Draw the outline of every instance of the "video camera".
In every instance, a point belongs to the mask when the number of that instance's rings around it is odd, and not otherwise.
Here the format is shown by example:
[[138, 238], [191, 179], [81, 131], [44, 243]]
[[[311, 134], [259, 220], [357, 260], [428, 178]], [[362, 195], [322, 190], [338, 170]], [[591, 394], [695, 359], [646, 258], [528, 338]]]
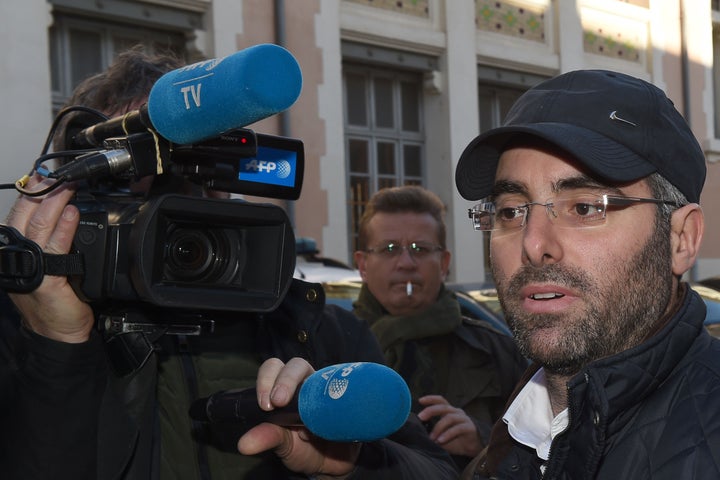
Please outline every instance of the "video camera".
[[[208, 140], [187, 145], [175, 145], [147, 132], [105, 139], [102, 148], [79, 154], [70, 128], [70, 150], [53, 154], [70, 160], [47, 176], [81, 182], [73, 202], [80, 211], [80, 222], [74, 241], [74, 251], [68, 256], [50, 256], [8, 226], [0, 226], [0, 287], [10, 292], [29, 292], [38, 287], [45, 274], [66, 274], [79, 297], [91, 303], [105, 324], [99, 328], [116, 332], [161, 327], [170, 333], [200, 333], [212, 312], [271, 311], [280, 303], [291, 283], [295, 262], [294, 234], [285, 210], [271, 203], [253, 203], [237, 199], [210, 198], [180, 193], [193, 188], [285, 199], [298, 199], [301, 190], [304, 165], [304, 147], [300, 140], [256, 133], [248, 129], [236, 129]], [[155, 177], [148, 193], [133, 194], [129, 185], [156, 171], [163, 172]]]
[[[37, 159], [30, 175], [40, 174], [48, 179], [31, 192], [26, 186], [28, 178], [17, 181], [14, 188], [26, 195], [42, 196], [67, 181], [80, 184], [73, 202], [80, 211], [80, 224], [74, 239], [74, 251], [67, 255], [50, 255], [10, 226], [0, 226], [0, 288], [12, 292], [30, 292], [37, 288], [45, 275], [66, 275], [78, 296], [92, 304], [102, 330], [112, 332], [157, 330], [158, 323], [166, 333], [177, 325], [178, 332], [197, 333], [200, 324], [229, 313], [271, 311], [279, 305], [291, 284], [295, 261], [293, 229], [284, 210], [274, 204], [215, 198], [202, 193], [224, 192], [290, 200], [298, 199], [303, 181], [304, 151], [302, 142], [290, 138], [260, 134], [243, 127], [290, 108], [300, 94], [303, 79], [297, 62], [287, 49], [271, 44], [257, 45], [224, 57], [181, 67], [162, 75], [151, 88], [147, 101], [140, 109], [112, 118], [84, 106], [63, 108], [53, 123], [41, 156]], [[60, 165], [52, 172], [44, 163], [58, 158]], [[141, 189], [135, 187], [152, 179], [152, 187]], [[52, 143], [56, 151], [47, 154]]]

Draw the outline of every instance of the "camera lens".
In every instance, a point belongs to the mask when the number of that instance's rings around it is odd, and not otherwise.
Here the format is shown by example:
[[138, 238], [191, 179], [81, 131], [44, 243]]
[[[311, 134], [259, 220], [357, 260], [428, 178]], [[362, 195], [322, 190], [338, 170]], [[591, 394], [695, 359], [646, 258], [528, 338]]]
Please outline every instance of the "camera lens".
[[237, 252], [241, 250], [238, 233], [234, 230], [213, 228], [207, 229], [180, 226], [172, 229], [167, 236], [165, 255], [166, 259], [164, 271], [164, 280], [169, 281], [204, 283], [221, 283], [232, 282], [240, 269]]

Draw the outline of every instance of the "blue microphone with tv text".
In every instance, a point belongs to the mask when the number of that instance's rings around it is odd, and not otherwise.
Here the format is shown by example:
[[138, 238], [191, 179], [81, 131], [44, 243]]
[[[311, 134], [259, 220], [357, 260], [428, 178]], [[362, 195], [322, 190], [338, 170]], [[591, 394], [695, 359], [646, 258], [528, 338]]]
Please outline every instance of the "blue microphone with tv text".
[[244, 431], [260, 423], [267, 422], [284, 426], [303, 425], [316, 436], [331, 441], [371, 441], [387, 437], [399, 429], [406, 421], [410, 412], [411, 396], [407, 385], [400, 375], [390, 368], [370, 361], [332, 365], [319, 370], [307, 378], [289, 405], [268, 412], [260, 409], [254, 388], [218, 392], [208, 397], [196, 400], [191, 406], [190, 415], [193, 419], [208, 422], [236, 423]]
[[302, 75], [299, 65], [291, 53], [283, 47], [272, 44], [259, 44], [224, 57], [208, 60], [185, 66], [169, 72], [160, 77], [151, 89], [147, 103], [138, 110], [90, 126], [77, 133], [73, 139], [77, 146], [99, 146], [108, 138], [152, 130], [165, 139], [176, 144], [189, 144], [215, 137], [229, 130], [243, 127], [288, 109], [299, 97], [302, 86]]
[[259, 134], [242, 127], [286, 110], [298, 99], [302, 86], [302, 73], [296, 60], [286, 48], [271, 44], [261, 44], [240, 51], [226, 57], [200, 62], [171, 71], [161, 76], [151, 88], [147, 102], [139, 109], [111, 119], [91, 124], [84, 123], [87, 117], [82, 117], [72, 131], [70, 147], [88, 152], [57, 168], [49, 176], [67, 181], [115, 176], [140, 177], [169, 172], [201, 176], [209, 188], [222, 191], [287, 199], [298, 199], [302, 185], [304, 161], [303, 142], [290, 138]]

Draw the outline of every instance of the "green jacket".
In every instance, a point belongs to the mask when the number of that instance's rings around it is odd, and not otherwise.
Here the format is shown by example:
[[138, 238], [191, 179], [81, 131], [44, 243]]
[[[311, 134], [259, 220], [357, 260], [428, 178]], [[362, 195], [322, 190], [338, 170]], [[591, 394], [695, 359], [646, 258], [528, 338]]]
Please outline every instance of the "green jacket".
[[[400, 373], [409, 385], [413, 400], [413, 412], [418, 413], [422, 408], [417, 402], [418, 397], [431, 394], [443, 395], [451, 405], [463, 409], [474, 421], [481, 437], [487, 442], [492, 424], [503, 414], [505, 404], [528, 364], [527, 360], [519, 353], [512, 338], [494, 329], [482, 321], [463, 317], [457, 300], [453, 292], [443, 287], [436, 303], [420, 314], [403, 317], [391, 316], [380, 304], [364, 284], [358, 299], [354, 304], [354, 313], [369, 323], [378, 340], [385, 355], [386, 363]], [[455, 458], [461, 468], [470, 458]]]

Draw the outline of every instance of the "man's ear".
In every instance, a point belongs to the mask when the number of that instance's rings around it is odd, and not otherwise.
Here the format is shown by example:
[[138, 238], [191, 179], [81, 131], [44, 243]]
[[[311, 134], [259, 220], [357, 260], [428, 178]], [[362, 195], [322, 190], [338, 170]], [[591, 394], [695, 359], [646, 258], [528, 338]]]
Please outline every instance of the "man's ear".
[[357, 267], [360, 273], [362, 280], [365, 280], [365, 265], [366, 257], [365, 252], [361, 251], [355, 251], [353, 255], [354, 260]]
[[447, 250], [442, 251], [441, 264], [441, 269], [442, 281], [446, 281], [449, 273], [449, 268], [452, 254]]
[[698, 204], [693, 203], [684, 206], [673, 212], [671, 219], [671, 244], [672, 266], [673, 274], [679, 277], [691, 268], [697, 259], [704, 232], [704, 215], [702, 209]]

